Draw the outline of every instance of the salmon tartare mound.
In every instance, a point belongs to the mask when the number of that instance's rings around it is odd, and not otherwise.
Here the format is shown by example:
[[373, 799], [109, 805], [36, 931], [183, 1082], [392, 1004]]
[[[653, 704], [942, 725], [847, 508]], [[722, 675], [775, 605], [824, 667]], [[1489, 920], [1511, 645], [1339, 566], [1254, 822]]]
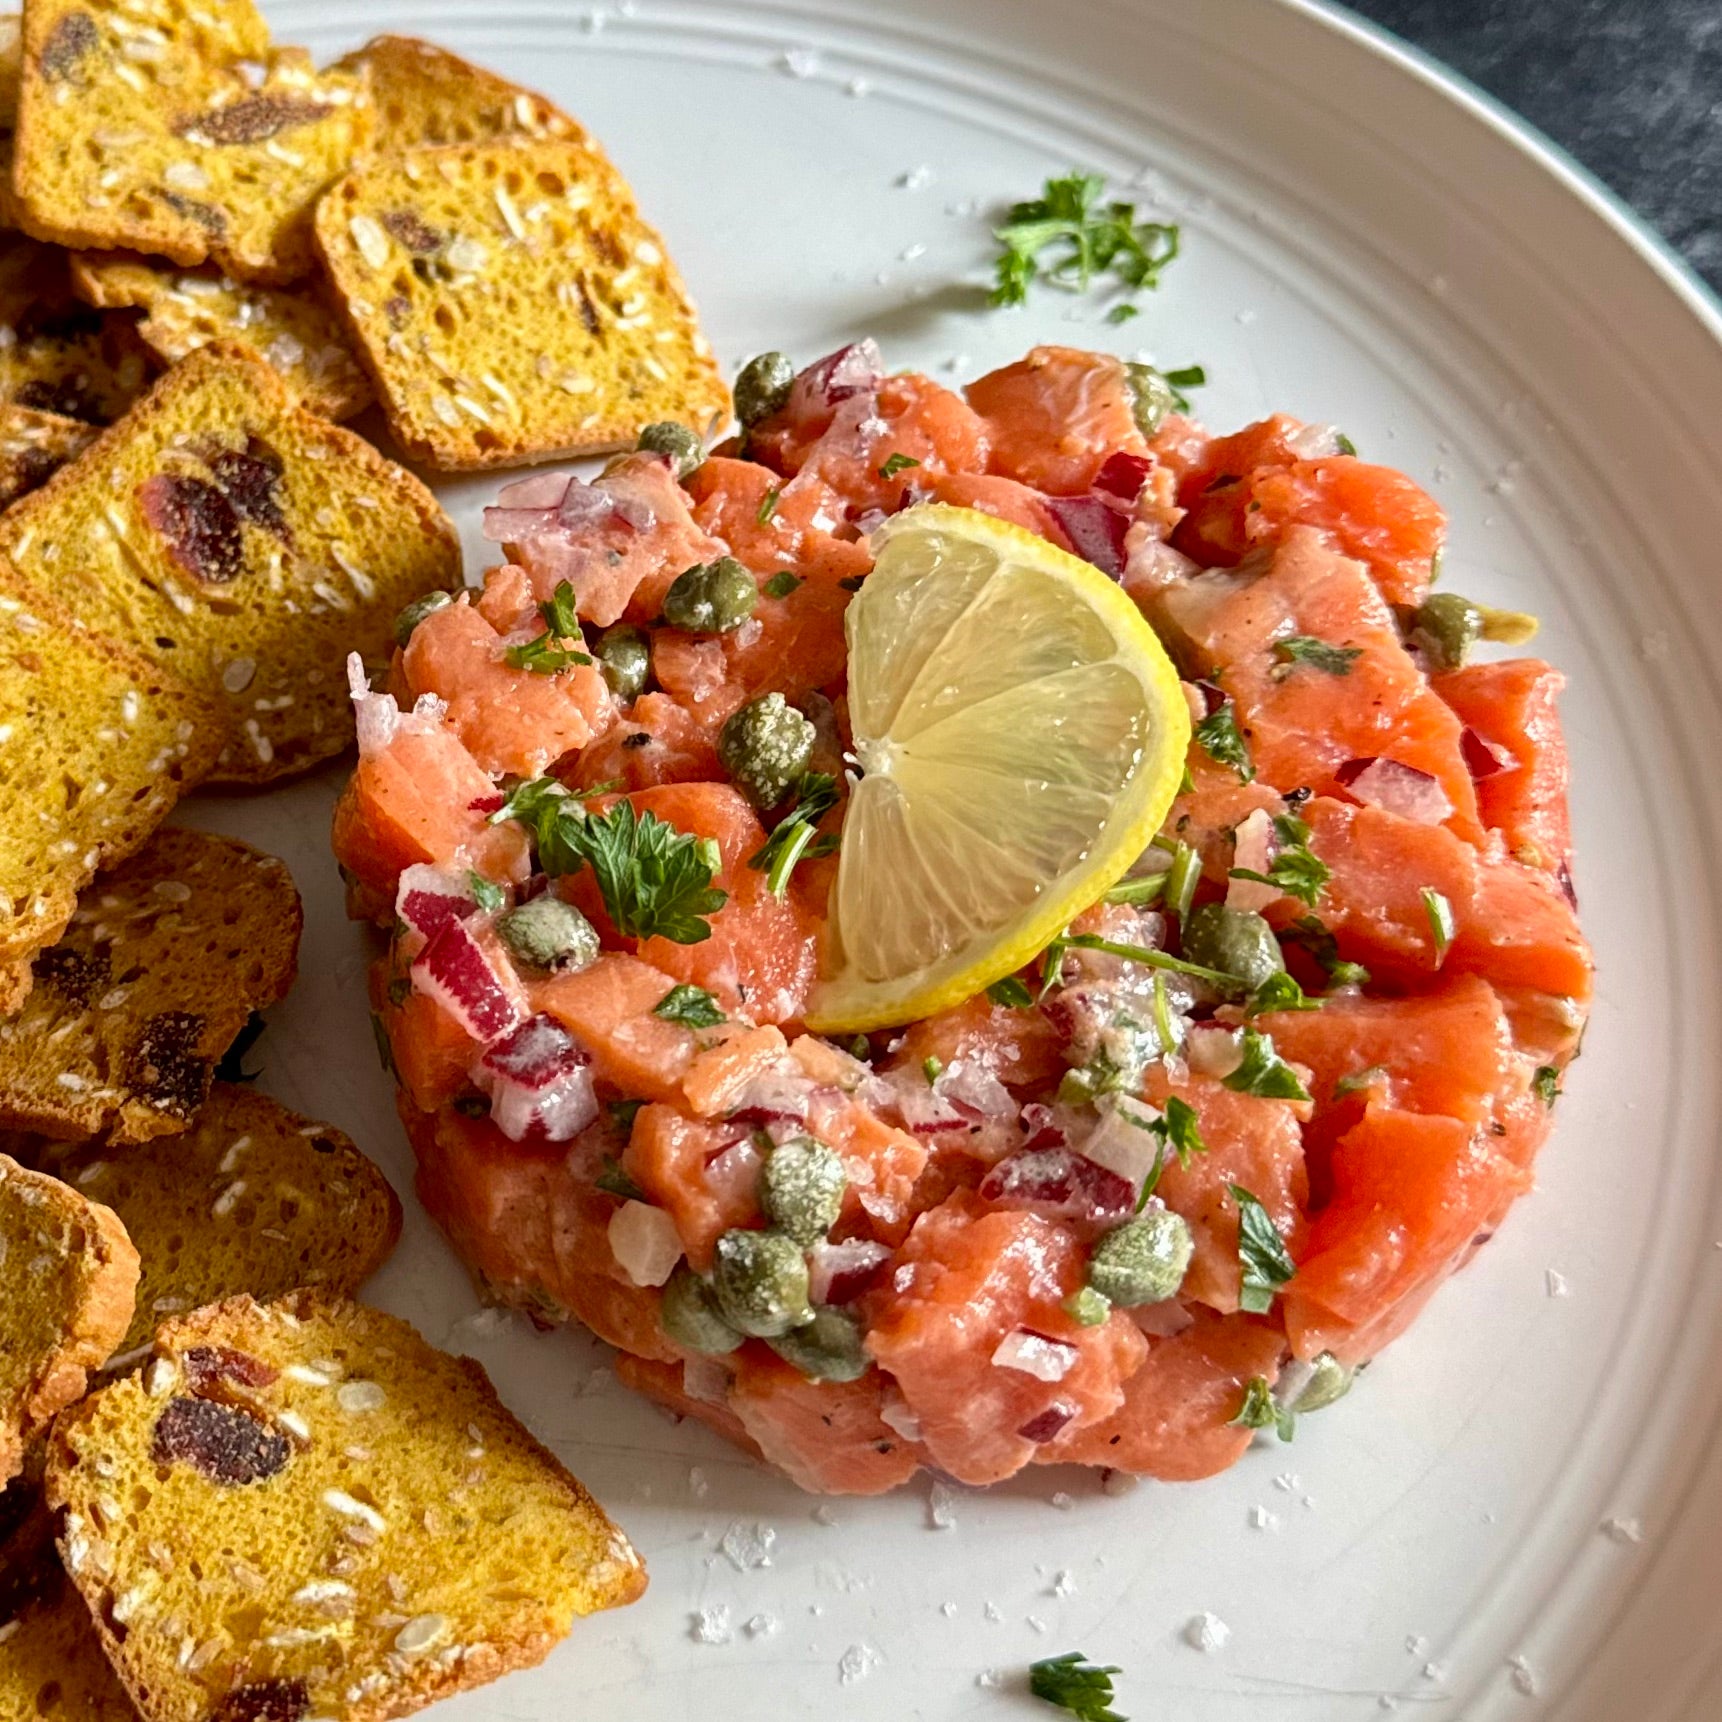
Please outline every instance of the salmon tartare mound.
[[[547, 1324], [576, 1319], [617, 1350], [620, 1378], [822, 1493], [883, 1493], [925, 1468], [979, 1486], [1037, 1464], [1073, 1463], [1180, 1481], [1220, 1472], [1256, 1437], [1337, 1399], [1525, 1193], [1592, 998], [1592, 961], [1575, 913], [1557, 671], [1537, 659], [1481, 655], [1532, 627], [1435, 585], [1444, 513], [1409, 477], [1361, 459], [1335, 431], [1279, 415], [1221, 437], [1200, 427], [1162, 376], [1107, 355], [1047, 346], [955, 393], [918, 374], [890, 374], [865, 340], [796, 372], [780, 354], [754, 359], [736, 380], [737, 437], [709, 452], [677, 425], [654, 426], [592, 481], [547, 471], [506, 487], [484, 524], [504, 556], [477, 588], [410, 606], [389, 666], [352, 666], [361, 757], [334, 819], [351, 912], [387, 931], [370, 995], [426, 1205], [487, 1294]], [[849, 802], [870, 766], [856, 755], [847, 613], [873, 573], [875, 531], [925, 503], [1003, 520], [1095, 568], [1132, 600], [1176, 665], [1193, 733], [1180, 788], [1151, 844], [1033, 960], [950, 1008], [864, 1033], [816, 1032]]]

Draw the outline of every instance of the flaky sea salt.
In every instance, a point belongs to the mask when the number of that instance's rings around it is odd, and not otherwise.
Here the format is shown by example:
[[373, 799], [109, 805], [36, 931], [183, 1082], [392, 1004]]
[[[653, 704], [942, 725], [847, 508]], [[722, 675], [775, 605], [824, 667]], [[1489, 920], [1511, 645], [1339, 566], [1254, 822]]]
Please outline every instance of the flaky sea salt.
[[729, 1644], [733, 1638], [730, 1611], [728, 1605], [716, 1604], [696, 1611], [691, 1620], [690, 1635], [696, 1643], [709, 1645]]
[[959, 1498], [957, 1490], [940, 1480], [934, 1479], [930, 1486], [928, 1505], [928, 1528], [939, 1530], [954, 1528], [957, 1522], [956, 1513], [956, 1504]]
[[1603, 1534], [1615, 1543], [1624, 1545], [1641, 1543], [1643, 1536], [1642, 1524], [1638, 1518], [1614, 1516], [1605, 1520], [1600, 1527]]
[[793, 47], [780, 54], [776, 62], [777, 68], [793, 78], [804, 79], [815, 77], [820, 67], [820, 59], [817, 51], [808, 47]]
[[1546, 1295], [1551, 1299], [1568, 1297], [1569, 1293], [1569, 1283], [1563, 1274], [1552, 1268], [1545, 1270], [1545, 1285]]
[[840, 1658], [838, 1666], [840, 1682], [845, 1685], [857, 1684], [883, 1661], [880, 1651], [862, 1642], [848, 1647]]
[[749, 1618], [744, 1628], [750, 1638], [770, 1637], [780, 1631], [782, 1624], [777, 1616], [767, 1613], [759, 1613]]
[[1205, 1611], [1189, 1619], [1183, 1630], [1183, 1638], [1188, 1645], [1207, 1654], [1213, 1654], [1224, 1648], [1231, 1635], [1231, 1629], [1222, 1619], [1210, 1612]]
[[1524, 1655], [1516, 1655], [1508, 1659], [1509, 1680], [1515, 1691], [1524, 1696], [1533, 1697], [1540, 1692], [1540, 1679]]
[[719, 1549], [739, 1573], [771, 1566], [771, 1551], [776, 1539], [776, 1532], [772, 1527], [760, 1524], [749, 1526], [737, 1522], [730, 1525], [720, 1541]]

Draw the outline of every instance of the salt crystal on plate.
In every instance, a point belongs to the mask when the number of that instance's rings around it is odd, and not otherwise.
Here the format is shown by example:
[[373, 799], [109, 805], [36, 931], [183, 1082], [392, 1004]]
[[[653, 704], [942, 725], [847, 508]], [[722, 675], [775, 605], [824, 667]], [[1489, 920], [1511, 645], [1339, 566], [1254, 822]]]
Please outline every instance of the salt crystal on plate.
[[1051, 1594], [1056, 1597], [1065, 1597], [1074, 1594], [1077, 1587], [1073, 1573], [1067, 1569], [1062, 1569], [1055, 1576], [1051, 1589]]
[[1605, 1520], [1601, 1527], [1602, 1532], [1612, 1541], [1618, 1544], [1636, 1544], [1642, 1541], [1643, 1532], [1640, 1520], [1635, 1517], [1616, 1517]]
[[871, 86], [868, 80], [859, 76], [849, 78], [844, 87], [846, 92], [850, 97], [861, 98], [870, 93]]
[[781, 1622], [776, 1616], [766, 1613], [759, 1613], [750, 1618], [746, 1624], [745, 1629], [750, 1638], [769, 1637], [781, 1630]]
[[985, 1689], [998, 1689], [1004, 1685], [1004, 1676], [1001, 1670], [988, 1668], [976, 1675], [975, 1682], [976, 1686]]
[[1068, 1492], [1060, 1490], [1055, 1492], [1050, 1498], [1049, 1504], [1055, 1508], [1064, 1511], [1070, 1510], [1074, 1505], [1074, 1499]]
[[1563, 1298], [1569, 1295], [1569, 1284], [1565, 1277], [1555, 1269], [1550, 1268], [1545, 1271], [1545, 1283], [1546, 1295], [1551, 1298]]
[[1279, 1517], [1261, 1505], [1257, 1505], [1250, 1510], [1249, 1521], [1252, 1527], [1261, 1530], [1278, 1529]]
[[776, 63], [777, 67], [791, 77], [805, 79], [815, 76], [819, 68], [819, 56], [816, 50], [806, 47], [796, 47], [783, 51]]
[[1182, 1633], [1187, 1644], [1207, 1654], [1212, 1654], [1224, 1648], [1231, 1635], [1231, 1630], [1225, 1622], [1211, 1612], [1205, 1611], [1189, 1619]]
[[1522, 1695], [1530, 1697], [1536, 1696], [1540, 1690], [1539, 1678], [1525, 1657], [1520, 1654], [1508, 1659], [1508, 1667], [1510, 1671], [1510, 1682], [1515, 1690]]
[[866, 1677], [883, 1660], [880, 1652], [867, 1644], [854, 1644], [843, 1653], [838, 1665], [840, 1682], [845, 1685], [855, 1684]]
[[730, 1611], [727, 1605], [717, 1604], [697, 1611], [692, 1616], [690, 1635], [697, 1643], [711, 1645], [727, 1644], [732, 1641], [733, 1633], [730, 1618]]
[[928, 1527], [939, 1530], [953, 1528], [956, 1523], [956, 1503], [959, 1497], [956, 1489], [936, 1478], [930, 1485], [928, 1504]]
[[777, 1536], [773, 1527], [757, 1524], [749, 1527], [737, 1522], [731, 1524], [723, 1535], [719, 1546], [721, 1551], [738, 1572], [771, 1566], [771, 1550]]

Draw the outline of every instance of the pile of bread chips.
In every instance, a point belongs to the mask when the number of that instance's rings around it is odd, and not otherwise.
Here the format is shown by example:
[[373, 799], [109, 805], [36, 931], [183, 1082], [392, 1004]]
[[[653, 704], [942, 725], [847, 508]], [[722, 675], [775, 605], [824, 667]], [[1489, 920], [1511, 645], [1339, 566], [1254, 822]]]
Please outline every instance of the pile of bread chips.
[[502, 1408], [477, 1367], [433, 1352], [406, 1326], [350, 1301], [395, 1246], [402, 1214], [388, 1182], [350, 1140], [248, 1088], [233, 1048], [294, 979], [301, 908], [286, 867], [235, 840], [162, 825], [180, 797], [206, 782], [257, 789], [339, 755], [353, 740], [345, 653], [381, 663], [403, 605], [463, 583], [457, 534], [423, 481], [378, 444], [435, 473], [505, 466], [629, 447], [645, 424], [673, 419], [704, 435], [727, 414], [728, 398], [677, 272], [621, 177], [578, 123], [543, 98], [424, 42], [383, 36], [328, 68], [272, 40], [251, 0], [26, 0], [21, 18], [0, 19], [0, 1343], [0, 1716], [247, 1721], [397, 1715], [542, 1657], [579, 1614], [633, 1599], [645, 1582], [638, 1557], [581, 1488]]

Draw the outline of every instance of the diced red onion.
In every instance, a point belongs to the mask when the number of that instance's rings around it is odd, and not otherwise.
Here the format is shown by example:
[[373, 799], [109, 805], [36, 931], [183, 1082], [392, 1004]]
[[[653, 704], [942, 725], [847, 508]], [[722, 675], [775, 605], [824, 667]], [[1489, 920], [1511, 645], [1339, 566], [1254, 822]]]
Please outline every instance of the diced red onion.
[[1461, 734], [1461, 753], [1471, 777], [1476, 781], [1482, 781], [1504, 772], [1518, 769], [1519, 761], [1510, 751], [1488, 740], [1475, 730], [1467, 726]]
[[1215, 683], [1207, 680], [1199, 680], [1192, 684], [1201, 697], [1204, 709], [1201, 714], [1203, 717], [1210, 716], [1224, 705], [1227, 697], [1223, 690]]
[[862, 538], [869, 537], [888, 517], [884, 510], [870, 507], [855, 514], [851, 523]]
[[889, 1383], [882, 1392], [879, 1411], [880, 1420], [905, 1440], [918, 1443], [922, 1435], [921, 1422], [894, 1383]]
[[1076, 1416], [1076, 1409], [1060, 1402], [1051, 1405], [1031, 1419], [1017, 1430], [1019, 1438], [1038, 1444], [1043, 1444], [1055, 1438]]
[[524, 477], [505, 486], [499, 493], [496, 506], [507, 509], [557, 510], [571, 486], [577, 482], [576, 475], [564, 472], [545, 472]]
[[1439, 825], [1453, 813], [1453, 806], [1439, 780], [1428, 772], [1384, 756], [1349, 760], [1337, 769], [1334, 776], [1360, 802], [1426, 825]]
[[1092, 1132], [1075, 1146], [1082, 1157], [1118, 1177], [1134, 1195], [1152, 1170], [1161, 1144], [1151, 1127], [1158, 1117], [1154, 1110], [1129, 1096], [1116, 1096], [1103, 1099], [1098, 1106], [1098, 1120]]
[[817, 1085], [805, 1076], [793, 1060], [784, 1059], [780, 1063], [753, 1077], [741, 1087], [729, 1112], [731, 1119], [759, 1124], [791, 1120], [804, 1120], [808, 1115], [811, 1095]]
[[[1234, 829], [1233, 867], [1265, 874], [1271, 866], [1278, 847], [1277, 839], [1271, 816], [1266, 809], [1258, 808], [1251, 811]], [[1225, 902], [1230, 908], [1260, 912], [1284, 895], [1276, 887], [1245, 879], [1228, 878]]]
[[1134, 503], [1154, 465], [1150, 458], [1120, 451], [1110, 455], [1094, 478], [1094, 488], [1109, 493], [1127, 503]]
[[354, 707], [357, 739], [361, 756], [369, 758], [385, 750], [400, 731], [423, 734], [434, 732], [447, 712], [446, 702], [434, 694], [419, 695], [410, 712], [403, 712], [391, 694], [371, 690], [361, 656], [354, 651], [348, 655], [347, 666], [350, 694]]
[[704, 1169], [704, 1183], [713, 1196], [725, 1205], [750, 1202], [755, 1198], [758, 1188], [762, 1154], [749, 1135], [745, 1136], [708, 1160]]
[[809, 365], [795, 378], [788, 410], [792, 418], [810, 417], [854, 395], [875, 389], [884, 378], [882, 355], [874, 339], [868, 338], [844, 346]]
[[900, 1118], [905, 1128], [920, 1135], [969, 1130], [977, 1121], [972, 1111], [964, 1109], [927, 1082], [919, 1072], [903, 1072], [890, 1079]]
[[1140, 1332], [1153, 1337], [1171, 1338], [1194, 1325], [1194, 1316], [1178, 1298], [1170, 1298], [1157, 1303], [1134, 1307], [1128, 1312]]
[[670, 1277], [685, 1252], [673, 1219], [664, 1208], [629, 1199], [612, 1215], [608, 1227], [608, 1242], [618, 1264], [634, 1285], [642, 1287], [662, 1286]]
[[1134, 592], [1157, 592], [1184, 585], [1201, 572], [1199, 565], [1160, 537], [1157, 523], [1139, 520], [1131, 524], [1126, 536], [1126, 578]]
[[1125, 539], [1130, 522], [1127, 516], [1098, 496], [1052, 497], [1046, 503], [1075, 553], [1112, 578], [1122, 578], [1126, 564]]
[[983, 1119], [1015, 1116], [1019, 1107], [1007, 1087], [982, 1063], [974, 1059], [958, 1059], [946, 1066], [933, 1086], [940, 1096], [960, 1109], [966, 1109]]
[[468, 803], [468, 810], [488, 815], [501, 811], [506, 802], [506, 797], [500, 793], [478, 796]]
[[1068, 1148], [1054, 1146], [1019, 1150], [994, 1164], [978, 1188], [982, 1198], [1006, 1207], [1031, 1209], [1051, 1218], [1088, 1221], [1126, 1218], [1133, 1212], [1138, 1187], [1104, 1165]]
[[888, 1246], [873, 1240], [854, 1239], [841, 1242], [819, 1241], [809, 1253], [810, 1296], [816, 1305], [841, 1305], [852, 1302], [878, 1281], [892, 1254]]
[[487, 1050], [473, 1069], [474, 1082], [491, 1097], [491, 1118], [509, 1139], [519, 1141], [535, 1138], [558, 1142], [572, 1139], [596, 1120], [598, 1109], [587, 1053], [555, 1019], [540, 1013], [526, 1020]]
[[1191, 1028], [1186, 1039], [1185, 1056], [1191, 1070], [1200, 1074], [1223, 1078], [1237, 1069], [1242, 1061], [1242, 1049], [1239, 1039], [1231, 1030], [1221, 1027], [1196, 1025]]
[[555, 509], [532, 509], [488, 507], [482, 513], [482, 534], [487, 541], [495, 543], [520, 543], [557, 528], [558, 516]]
[[398, 885], [395, 907], [396, 916], [414, 932], [427, 939], [449, 919], [465, 919], [477, 911], [477, 905], [464, 879], [428, 864], [415, 864], [402, 871]]
[[490, 957], [461, 920], [447, 920], [437, 930], [410, 967], [413, 984], [455, 1018], [473, 1039], [488, 1044], [519, 1023], [523, 1011], [493, 965]]
[[691, 1356], [683, 1361], [682, 1387], [688, 1397], [699, 1402], [722, 1406], [727, 1403], [731, 1372], [721, 1357]]
[[1014, 1370], [1048, 1383], [1062, 1380], [1081, 1358], [1076, 1347], [1024, 1329], [1017, 1329], [1005, 1336], [992, 1353], [991, 1362], [997, 1367]]
[[1339, 429], [1331, 424], [1306, 424], [1286, 438], [1287, 447], [1296, 459], [1308, 460], [1332, 457], [1342, 452]]

